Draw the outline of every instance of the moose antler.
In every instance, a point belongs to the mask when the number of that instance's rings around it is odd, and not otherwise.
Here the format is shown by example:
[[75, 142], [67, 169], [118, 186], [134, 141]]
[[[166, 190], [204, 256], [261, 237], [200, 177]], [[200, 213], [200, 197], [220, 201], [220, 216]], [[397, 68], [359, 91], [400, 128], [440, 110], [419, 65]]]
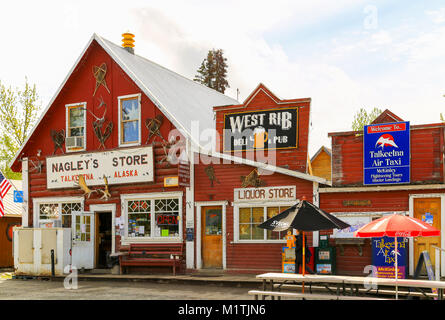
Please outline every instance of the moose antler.
[[79, 176], [78, 174], [78, 182], [75, 184], [79, 186], [82, 191], [84, 191], [84, 196], [87, 195], [87, 197], [89, 200], [91, 193], [96, 192], [98, 191], [96, 190], [91, 190], [87, 185], [85, 180], [84, 175], [80, 174]]
[[111, 196], [110, 191], [109, 193], [108, 182], [107, 178], [104, 174], [103, 177], [105, 184], [105, 188], [104, 190], [100, 189], [97, 191], [102, 192], [102, 196], [101, 199], [107, 201]]

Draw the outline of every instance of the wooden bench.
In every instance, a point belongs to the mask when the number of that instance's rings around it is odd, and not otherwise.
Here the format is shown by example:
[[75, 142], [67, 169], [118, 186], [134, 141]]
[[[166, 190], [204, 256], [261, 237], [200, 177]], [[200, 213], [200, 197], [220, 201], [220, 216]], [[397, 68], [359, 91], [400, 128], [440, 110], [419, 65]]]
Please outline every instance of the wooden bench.
[[122, 275], [127, 267], [144, 266], [172, 266], [173, 270], [173, 275], [176, 275], [176, 267], [180, 266], [184, 257], [184, 243], [166, 243], [164, 244], [130, 244], [128, 251], [119, 255], [119, 260], [121, 273]]
[[309, 300], [391, 300], [389, 299], [384, 299], [371, 297], [355, 296], [332, 295], [328, 294], [318, 294], [304, 293], [290, 292], [268, 291], [255, 290], [248, 291], [248, 295], [254, 295], [256, 300], [258, 300], [258, 297], [266, 297], [268, 296], [282, 298], [280, 297], [299, 298]]

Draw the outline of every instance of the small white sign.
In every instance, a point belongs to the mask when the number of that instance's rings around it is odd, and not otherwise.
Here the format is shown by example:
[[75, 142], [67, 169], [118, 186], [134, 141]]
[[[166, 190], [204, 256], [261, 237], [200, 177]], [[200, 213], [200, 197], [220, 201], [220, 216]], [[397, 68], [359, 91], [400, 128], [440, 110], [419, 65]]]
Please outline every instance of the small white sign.
[[238, 188], [234, 189], [234, 202], [241, 202], [264, 201], [281, 201], [296, 200], [296, 186], [278, 186], [274, 187], [247, 188]]
[[78, 177], [80, 174], [84, 175], [87, 186], [104, 185], [104, 175], [106, 176], [109, 184], [124, 184], [142, 182], [150, 182], [154, 181], [153, 149], [150, 145], [146, 147], [116, 150], [103, 152], [88, 153], [49, 157], [46, 159], [47, 171], [47, 188], [69, 188], [77, 186]]

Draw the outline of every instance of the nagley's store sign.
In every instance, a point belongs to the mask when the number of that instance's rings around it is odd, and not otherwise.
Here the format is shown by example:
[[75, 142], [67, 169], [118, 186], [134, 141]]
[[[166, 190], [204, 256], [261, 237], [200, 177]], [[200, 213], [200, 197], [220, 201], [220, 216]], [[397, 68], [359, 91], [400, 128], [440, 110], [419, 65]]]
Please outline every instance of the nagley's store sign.
[[291, 108], [274, 109], [251, 112], [233, 113], [224, 115], [224, 151], [237, 151], [274, 149], [297, 148], [298, 134], [298, 106]]
[[153, 150], [151, 146], [146, 147], [116, 150], [114, 151], [100, 152], [84, 154], [48, 157], [46, 161], [47, 169], [47, 188], [66, 188], [75, 187], [79, 175], [83, 173], [87, 186], [104, 185], [103, 175], [107, 176], [108, 184], [123, 184], [154, 181], [153, 156]]
[[276, 187], [270, 187], [248, 188], [238, 188], [234, 189], [234, 202], [245, 202], [268, 201], [287, 201], [296, 200], [296, 186], [278, 186]]

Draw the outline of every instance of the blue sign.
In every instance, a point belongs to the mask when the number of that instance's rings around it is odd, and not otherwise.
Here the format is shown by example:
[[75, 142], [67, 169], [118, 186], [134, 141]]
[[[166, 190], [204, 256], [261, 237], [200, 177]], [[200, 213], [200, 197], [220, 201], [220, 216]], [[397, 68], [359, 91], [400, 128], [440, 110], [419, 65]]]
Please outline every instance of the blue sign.
[[19, 203], [23, 203], [23, 191], [20, 191], [14, 190], [14, 195], [13, 193], [14, 198], [14, 202]]
[[395, 184], [406, 183], [410, 183], [410, 126], [409, 122], [399, 122], [397, 123], [388, 123], [364, 126], [364, 185]]
[[[372, 263], [375, 268], [376, 273], [374, 276], [382, 278], [395, 278], [395, 237], [381, 237], [379, 238], [372, 238]], [[406, 278], [407, 266], [407, 238], [399, 237], [397, 238], [398, 256], [397, 260], [398, 270], [398, 278], [401, 279]]]

